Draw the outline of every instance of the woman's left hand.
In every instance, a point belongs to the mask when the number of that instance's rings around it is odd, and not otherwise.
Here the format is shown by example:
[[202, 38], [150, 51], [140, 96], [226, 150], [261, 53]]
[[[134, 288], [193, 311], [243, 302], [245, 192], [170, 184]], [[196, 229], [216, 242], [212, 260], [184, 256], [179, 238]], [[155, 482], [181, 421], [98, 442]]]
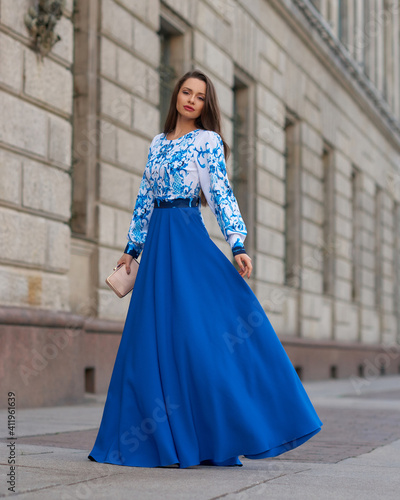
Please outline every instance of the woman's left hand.
[[242, 254], [235, 255], [235, 259], [239, 266], [239, 274], [243, 277], [243, 279], [246, 274], [249, 279], [252, 271], [252, 269], [251, 258], [245, 253], [240, 253]]

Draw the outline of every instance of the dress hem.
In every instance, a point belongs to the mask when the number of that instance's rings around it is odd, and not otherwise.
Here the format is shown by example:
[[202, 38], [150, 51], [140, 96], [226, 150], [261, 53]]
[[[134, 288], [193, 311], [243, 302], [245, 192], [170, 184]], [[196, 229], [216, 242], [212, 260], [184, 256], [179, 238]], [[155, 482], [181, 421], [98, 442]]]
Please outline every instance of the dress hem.
[[[143, 465], [113, 462], [105, 460], [98, 462], [93, 456], [91, 452], [87, 458], [95, 462], [102, 463], [106, 463], [114, 465], [149, 468], [166, 467], [174, 465], [178, 465], [178, 468], [186, 468], [194, 466], [210, 465], [217, 466], [243, 466], [238, 457], [242, 456], [248, 459], [252, 459], [253, 460], [276, 457], [284, 453], [292, 450], [298, 447], [308, 440], [317, 433], [320, 432], [323, 424], [321, 426], [306, 434], [298, 438], [283, 443], [279, 446], [273, 447], [259, 453], [239, 453], [224, 460], [204, 459], [200, 460], [198, 463], [194, 463], [187, 465], [182, 465], [178, 462], [165, 464], [149, 465]], [[218, 465], [236, 458], [239, 463], [234, 464]], [[201, 462], [211, 462], [202, 464]]]

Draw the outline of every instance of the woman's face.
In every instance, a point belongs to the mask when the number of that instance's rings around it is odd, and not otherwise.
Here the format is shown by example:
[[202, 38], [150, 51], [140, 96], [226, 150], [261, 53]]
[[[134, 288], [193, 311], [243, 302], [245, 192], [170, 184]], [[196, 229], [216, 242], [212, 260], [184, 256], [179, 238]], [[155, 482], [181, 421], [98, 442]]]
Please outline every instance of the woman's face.
[[183, 117], [192, 120], [194, 120], [200, 116], [205, 100], [206, 86], [205, 82], [196, 78], [188, 78], [182, 85], [178, 93], [176, 108], [179, 114]]

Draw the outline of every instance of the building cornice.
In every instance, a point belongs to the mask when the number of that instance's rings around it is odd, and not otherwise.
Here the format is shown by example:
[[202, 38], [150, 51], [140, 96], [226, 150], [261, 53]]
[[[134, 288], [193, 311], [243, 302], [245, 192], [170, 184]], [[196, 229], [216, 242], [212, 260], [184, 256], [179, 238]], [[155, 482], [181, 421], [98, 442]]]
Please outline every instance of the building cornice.
[[400, 123], [381, 94], [365, 74], [360, 66], [354, 59], [346, 48], [338, 39], [329, 24], [309, 0], [269, 0], [277, 10], [286, 19], [291, 20], [291, 25], [310, 48], [319, 58], [325, 66], [351, 93], [355, 100], [361, 107], [375, 122], [385, 136], [398, 147], [400, 147]]
[[76, 314], [66, 311], [56, 311], [52, 310], [31, 308], [12, 306], [0, 306], [0, 325], [20, 326], [25, 326], [37, 328], [72, 329], [77, 330], [81, 330], [87, 333], [122, 334], [124, 322], [119, 321], [103, 319], [92, 316], [87, 316]]

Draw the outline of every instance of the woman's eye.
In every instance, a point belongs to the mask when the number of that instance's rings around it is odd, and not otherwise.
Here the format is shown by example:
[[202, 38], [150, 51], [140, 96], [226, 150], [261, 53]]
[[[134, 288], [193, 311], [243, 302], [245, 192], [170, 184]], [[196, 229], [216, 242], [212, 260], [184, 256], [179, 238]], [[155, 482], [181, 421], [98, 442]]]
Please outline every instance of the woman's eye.
[[[189, 93], [188, 91], [184, 90], [181, 92], [186, 95], [190, 94]], [[203, 101], [205, 101], [205, 98], [199, 96], [199, 100], [200, 99]]]

